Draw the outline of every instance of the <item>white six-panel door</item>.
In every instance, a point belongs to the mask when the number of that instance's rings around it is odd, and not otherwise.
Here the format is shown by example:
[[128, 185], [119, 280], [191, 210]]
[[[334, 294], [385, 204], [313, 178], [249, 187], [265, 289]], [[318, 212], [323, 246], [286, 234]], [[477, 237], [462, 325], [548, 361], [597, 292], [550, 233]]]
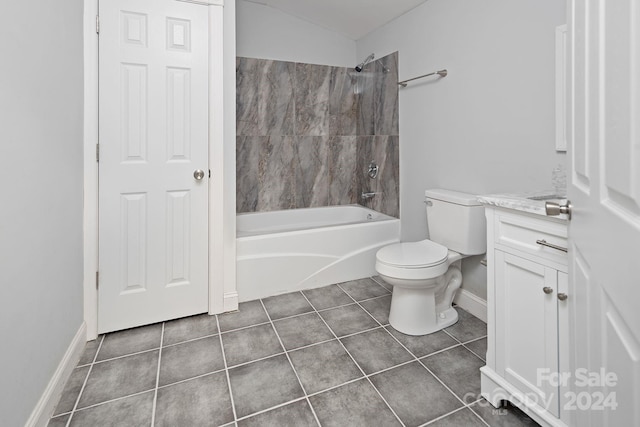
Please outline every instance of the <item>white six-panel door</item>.
[[[570, 285], [567, 301], [571, 315], [571, 344], [572, 384], [576, 399], [569, 410], [575, 411], [574, 426], [640, 426], [640, 3], [636, 0], [570, 0], [569, 5], [570, 75], [568, 116], [570, 175], [569, 196], [573, 203], [573, 218], [570, 224]], [[594, 379], [586, 384], [575, 375], [586, 371]], [[611, 376], [603, 379], [601, 368]]]
[[[206, 6], [171, 0], [100, 0], [99, 73], [99, 282], [98, 330], [102, 333], [204, 312], [208, 309], [208, 21]], [[196, 169], [205, 172], [200, 180], [193, 175]]]

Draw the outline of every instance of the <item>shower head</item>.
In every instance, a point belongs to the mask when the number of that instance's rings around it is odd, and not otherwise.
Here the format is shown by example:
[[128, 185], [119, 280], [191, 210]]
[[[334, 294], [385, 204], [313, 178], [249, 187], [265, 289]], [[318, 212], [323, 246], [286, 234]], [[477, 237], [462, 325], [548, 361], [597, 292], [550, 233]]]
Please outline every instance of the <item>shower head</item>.
[[355, 71], [360, 72], [363, 70], [366, 65], [372, 61], [375, 57], [375, 56], [372, 52], [362, 63], [358, 64], [355, 68]]

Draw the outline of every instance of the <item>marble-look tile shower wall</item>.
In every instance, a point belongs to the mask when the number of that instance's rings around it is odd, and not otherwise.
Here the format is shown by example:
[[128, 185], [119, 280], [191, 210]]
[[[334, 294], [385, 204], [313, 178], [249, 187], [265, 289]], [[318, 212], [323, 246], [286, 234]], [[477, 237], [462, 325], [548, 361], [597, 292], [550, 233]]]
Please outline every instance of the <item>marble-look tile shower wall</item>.
[[[359, 203], [397, 218], [399, 211], [399, 182], [397, 52], [368, 64], [360, 74], [349, 68], [237, 57], [237, 212], [251, 212]], [[372, 159], [379, 165], [380, 171], [377, 179], [373, 180], [367, 176], [367, 167]], [[364, 190], [379, 193], [372, 199], [364, 202], [359, 196]]]

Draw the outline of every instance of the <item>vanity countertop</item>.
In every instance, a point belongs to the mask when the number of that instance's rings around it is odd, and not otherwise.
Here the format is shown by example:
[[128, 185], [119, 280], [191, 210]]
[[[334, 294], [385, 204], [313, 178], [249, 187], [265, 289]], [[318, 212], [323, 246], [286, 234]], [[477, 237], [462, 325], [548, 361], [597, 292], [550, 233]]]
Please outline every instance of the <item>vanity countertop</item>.
[[[477, 197], [478, 201], [486, 205], [494, 206], [504, 208], [531, 213], [546, 217], [545, 206], [546, 201], [561, 203], [566, 202], [566, 198], [555, 198], [551, 196], [547, 198], [545, 196], [554, 194], [551, 189], [546, 191], [527, 192], [504, 194], [496, 194], [482, 195]], [[567, 214], [562, 214], [552, 218], [567, 220]], [[534, 200], [531, 198], [545, 198], [542, 200]]]

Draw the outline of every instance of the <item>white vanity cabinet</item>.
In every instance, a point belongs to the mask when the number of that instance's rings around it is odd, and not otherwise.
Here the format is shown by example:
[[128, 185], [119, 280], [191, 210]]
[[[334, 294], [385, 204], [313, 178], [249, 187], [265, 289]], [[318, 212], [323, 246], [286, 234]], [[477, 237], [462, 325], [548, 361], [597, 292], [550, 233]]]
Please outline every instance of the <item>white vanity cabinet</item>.
[[568, 390], [558, 379], [557, 374], [569, 371], [565, 360], [567, 353], [564, 347], [568, 344], [567, 277], [567, 221], [537, 214], [486, 205], [487, 226], [488, 310], [488, 342], [487, 365], [481, 369], [482, 379], [482, 395], [496, 407], [506, 400], [519, 407], [540, 424], [558, 426], [569, 425], [568, 413], [562, 411], [564, 393]]

